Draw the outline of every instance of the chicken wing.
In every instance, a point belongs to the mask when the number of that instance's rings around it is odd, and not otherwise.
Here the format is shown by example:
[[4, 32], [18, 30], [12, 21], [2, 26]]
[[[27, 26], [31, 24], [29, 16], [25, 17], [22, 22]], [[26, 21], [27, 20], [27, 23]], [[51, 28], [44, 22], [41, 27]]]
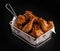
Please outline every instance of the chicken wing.
[[41, 29], [39, 25], [35, 24], [34, 23], [33, 28], [31, 35], [36, 38], [37, 38], [43, 34], [44, 33]]
[[30, 20], [34, 18], [36, 18], [37, 20], [38, 17], [34, 15], [31, 11], [25, 11], [25, 13], [26, 19], [30, 19]]
[[32, 31], [31, 35], [36, 38], [37, 38], [43, 34], [43, 31], [40, 29]]
[[54, 25], [53, 21], [49, 21], [48, 24], [48, 28], [47, 26], [48, 31], [54, 27]]
[[19, 15], [16, 20], [14, 25], [16, 25], [14, 26], [20, 29], [22, 29], [22, 23], [23, 25], [26, 21], [25, 17], [23, 15]]
[[18, 25], [16, 21], [14, 25], [16, 28], [22, 29], [22, 25], [19, 24]]
[[32, 29], [33, 21], [34, 23], [35, 18], [34, 18], [28, 22], [23, 28], [22, 30], [27, 33]]
[[23, 15], [19, 15], [17, 18], [16, 22], [18, 22], [16, 23], [21, 25], [25, 23], [26, 21], [25, 17]]
[[47, 21], [41, 18], [39, 18], [41, 19], [37, 21], [40, 23], [41, 27], [44, 32], [47, 32], [47, 25], [48, 27]]

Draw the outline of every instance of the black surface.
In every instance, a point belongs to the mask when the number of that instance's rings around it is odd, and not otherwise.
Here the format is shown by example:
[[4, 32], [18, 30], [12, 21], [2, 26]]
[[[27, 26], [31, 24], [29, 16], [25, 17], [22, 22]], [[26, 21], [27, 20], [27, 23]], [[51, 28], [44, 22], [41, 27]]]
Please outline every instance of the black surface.
[[[58, 51], [59, 49], [59, 37], [60, 31], [59, 33], [60, 29], [59, 31], [60, 27], [60, 15], [59, 11], [60, 13], [59, 2], [58, 0], [56, 1], [50, 1], [44, 2], [46, 1], [41, 1], [39, 2], [38, 0], [32, 1], [24, 1], [20, 0], [22, 1], [18, 0], [9, 0], [11, 1], [6, 0], [2, 1], [4, 0], [1, 0], [1, 3], [0, 16], [1, 14], [0, 19], [0, 27], [1, 37], [1, 41], [0, 39], [1, 43], [0, 42], [1, 46], [0, 44], [1, 48], [1, 51], [6, 51], [4, 50], [8, 51], [11, 50], [9, 51], [14, 50], [15, 50], [19, 51], [17, 50], [22, 51], [53, 51], [57, 50]], [[25, 9], [26, 10], [30, 10], [35, 14], [40, 17], [41, 15], [44, 19], [49, 20], [53, 20], [55, 25], [56, 31], [56, 35], [51, 36], [53, 37], [53, 38], [41, 47], [37, 48], [37, 49], [30, 46], [18, 38], [16, 36], [12, 35], [11, 28], [9, 24], [10, 21], [12, 20], [13, 16], [5, 7], [6, 2], [7, 3], [10, 3], [12, 6], [17, 15], [22, 14], [24, 14]]]

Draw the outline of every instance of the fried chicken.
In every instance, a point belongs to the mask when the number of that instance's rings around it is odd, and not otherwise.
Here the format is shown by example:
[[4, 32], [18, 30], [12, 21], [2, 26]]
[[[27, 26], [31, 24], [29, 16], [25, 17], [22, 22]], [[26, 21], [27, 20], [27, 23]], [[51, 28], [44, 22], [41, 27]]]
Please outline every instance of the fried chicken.
[[25, 15], [27, 20], [30, 19], [34, 18], [37, 19], [39, 18], [32, 13], [34, 12], [29, 11], [25, 11]]
[[14, 26], [20, 29], [22, 29], [22, 25], [18, 24], [17, 23], [16, 21], [14, 25]]
[[35, 18], [34, 18], [28, 22], [23, 28], [22, 30], [27, 33], [32, 29], [33, 21], [34, 23]]
[[22, 15], [20, 15], [18, 16], [16, 21], [18, 22], [16, 23], [21, 25], [25, 23], [26, 21], [25, 17]]
[[48, 28], [47, 26], [48, 31], [54, 27], [53, 21], [48, 21]]
[[22, 23], [23, 25], [26, 21], [25, 17], [23, 15], [19, 15], [16, 20], [15, 23], [15, 27], [20, 28], [18, 29], [22, 29]]
[[49, 21], [47, 22], [46, 20], [41, 17], [40, 18], [33, 14], [33, 12], [29, 11], [25, 11], [25, 14], [23, 15], [19, 15], [16, 20], [14, 26], [29, 34], [35, 38], [41, 37], [40, 36], [54, 27], [54, 25], [53, 21]]
[[31, 35], [36, 38], [37, 38], [43, 34], [44, 33], [41, 29], [39, 25], [35, 24], [34, 23], [33, 28]]
[[47, 32], [47, 25], [48, 27], [47, 21], [41, 18], [39, 18], [38, 22], [40, 23], [41, 27], [44, 32]]

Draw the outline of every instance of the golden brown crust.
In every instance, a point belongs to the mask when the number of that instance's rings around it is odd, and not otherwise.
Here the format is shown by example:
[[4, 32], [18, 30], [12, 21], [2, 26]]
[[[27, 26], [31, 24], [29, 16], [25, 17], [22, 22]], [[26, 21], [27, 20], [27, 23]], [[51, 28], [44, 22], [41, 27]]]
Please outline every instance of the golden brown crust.
[[47, 26], [48, 31], [54, 27], [54, 25], [53, 21], [48, 21], [48, 28]]
[[39, 18], [32, 13], [34, 12], [29, 11], [25, 11], [26, 18], [32, 20], [34, 17], [36, 21], [37, 19]]
[[23, 15], [19, 15], [17, 18], [16, 22], [18, 22], [16, 23], [21, 25], [26, 22], [26, 20], [24, 16]]
[[23, 28], [22, 30], [27, 33], [32, 29], [32, 26], [35, 19], [34, 18], [26, 24]]
[[38, 24], [34, 24], [33, 27], [33, 29], [31, 35], [36, 38], [38, 38], [40, 36], [44, 33]]
[[42, 30], [45, 32], [47, 32], [47, 27], [48, 25], [46, 20], [42, 19], [43, 20], [40, 20]]
[[[18, 16], [15, 22], [14, 26], [29, 34], [34, 37], [37, 38], [43, 34], [48, 31], [54, 27], [54, 25], [53, 21], [47, 21], [41, 17], [40, 18], [34, 15], [33, 12], [29, 11], [25, 11], [25, 16], [21, 15]], [[28, 22], [26, 21], [29, 20]], [[24, 25], [24, 26], [23, 27], [23, 25]]]

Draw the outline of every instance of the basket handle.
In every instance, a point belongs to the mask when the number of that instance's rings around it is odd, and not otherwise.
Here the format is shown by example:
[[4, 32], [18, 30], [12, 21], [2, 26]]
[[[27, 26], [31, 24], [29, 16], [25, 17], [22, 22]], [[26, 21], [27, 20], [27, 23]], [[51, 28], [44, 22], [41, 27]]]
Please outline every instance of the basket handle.
[[8, 11], [10, 11], [10, 13], [11, 13], [15, 16], [13, 17], [17, 17], [17, 16], [12, 7], [10, 4], [6, 4], [5, 6]]

